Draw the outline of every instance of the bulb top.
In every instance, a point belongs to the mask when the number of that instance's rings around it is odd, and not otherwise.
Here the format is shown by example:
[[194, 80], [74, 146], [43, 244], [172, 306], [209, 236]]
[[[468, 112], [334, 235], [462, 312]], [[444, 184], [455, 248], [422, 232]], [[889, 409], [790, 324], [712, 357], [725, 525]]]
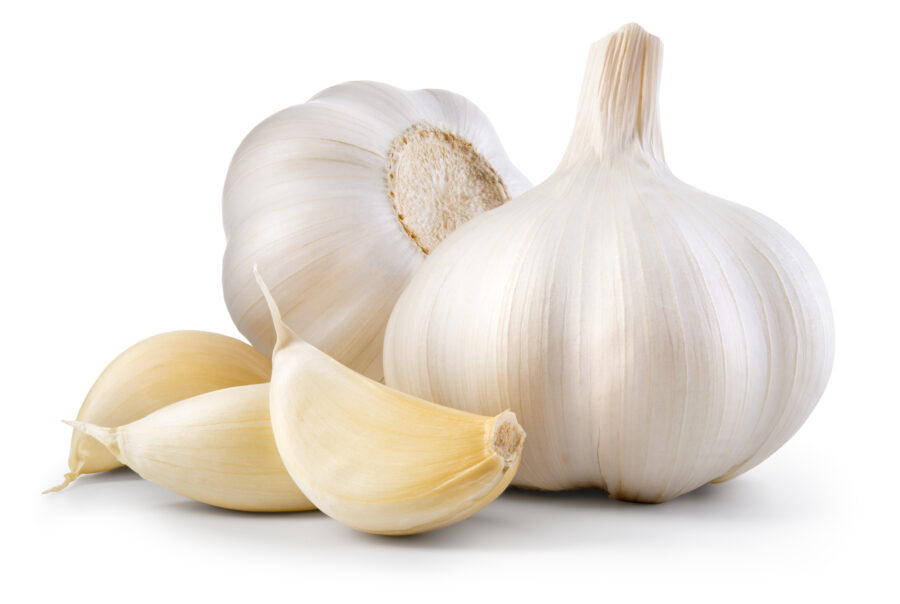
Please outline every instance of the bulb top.
[[561, 167], [567, 166], [589, 156], [605, 158], [622, 157], [625, 149], [635, 148], [660, 162], [664, 161], [660, 128], [658, 94], [662, 60], [662, 42], [636, 24], [628, 24], [593, 44], [589, 54], [574, 131]]

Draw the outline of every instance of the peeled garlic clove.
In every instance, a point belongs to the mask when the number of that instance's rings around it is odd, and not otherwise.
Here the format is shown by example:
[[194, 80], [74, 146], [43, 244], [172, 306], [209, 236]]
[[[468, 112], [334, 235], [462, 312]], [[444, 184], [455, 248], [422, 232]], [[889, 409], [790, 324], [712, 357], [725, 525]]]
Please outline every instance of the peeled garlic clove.
[[494, 417], [485, 417], [446, 408], [394, 391], [349, 369], [302, 340], [282, 322], [275, 302], [265, 288], [277, 331], [270, 399], [272, 425], [278, 449], [288, 471], [298, 486], [322, 512], [360, 531], [393, 535], [419, 533], [449, 525], [470, 516], [496, 498], [509, 484], [518, 466], [525, 435], [510, 412], [503, 412]]
[[489, 121], [477, 107], [459, 95], [439, 90], [406, 91], [374, 82], [349, 82], [322, 91], [305, 104], [280, 111], [257, 126], [240, 145], [229, 168], [223, 196], [223, 212], [227, 244], [223, 267], [224, 297], [235, 324], [254, 346], [269, 355], [276, 340], [265, 304], [250, 275], [253, 264], [265, 265], [275, 298], [284, 311], [285, 321], [304, 339], [346, 365], [374, 379], [382, 379], [381, 357], [384, 328], [397, 297], [423, 259], [446, 235], [468, 219], [527, 190], [529, 183], [510, 163]]
[[[271, 363], [268, 358], [244, 342], [224, 335], [199, 331], [176, 331], [153, 336], [136, 344], [121, 354], [104, 370], [87, 395], [77, 416], [78, 421], [111, 427], [127, 424], [169, 404], [203, 393], [235, 386], [268, 382], [271, 372]], [[46, 492], [61, 490], [81, 475], [105, 471], [121, 466], [118, 460], [93, 438], [77, 431], [73, 434], [69, 460], [70, 472], [66, 473], [64, 482]]]
[[490, 414], [509, 407], [517, 413], [530, 438], [515, 484], [545, 489], [604, 487], [615, 498], [653, 502], [667, 500], [704, 484], [733, 477], [758, 464], [787, 441], [809, 415], [824, 390], [832, 365], [834, 342], [832, 316], [824, 284], [809, 255], [783, 228], [756, 212], [702, 192], [675, 179], [664, 162], [657, 103], [662, 48], [658, 39], [632, 24], [595, 44], [591, 49], [578, 117], [568, 150], [555, 174], [532, 190], [457, 230], [427, 259], [397, 303], [387, 327], [384, 358], [387, 384], [416, 396], [475, 413]]
[[223, 389], [207, 393], [166, 406], [132, 423], [112, 428], [79, 421], [69, 423], [79, 432], [99, 441], [121, 462], [148, 480], [191, 499], [223, 508], [246, 511], [275, 512], [310, 510], [315, 508], [298, 488], [285, 469], [274, 442], [269, 415], [269, 384], [258, 384]]

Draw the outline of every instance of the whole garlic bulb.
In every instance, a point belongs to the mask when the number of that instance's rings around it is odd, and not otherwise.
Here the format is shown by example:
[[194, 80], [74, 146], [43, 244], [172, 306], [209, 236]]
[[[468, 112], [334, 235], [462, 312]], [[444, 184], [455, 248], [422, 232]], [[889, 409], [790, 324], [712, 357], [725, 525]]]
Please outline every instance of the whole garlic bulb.
[[276, 338], [265, 302], [251, 275], [253, 264], [265, 265], [275, 299], [283, 309], [285, 322], [307, 341], [353, 369], [379, 380], [383, 377], [381, 358], [384, 328], [395, 301], [424, 257], [452, 230], [476, 214], [499, 205], [531, 186], [511, 164], [487, 118], [476, 106], [459, 95], [439, 90], [406, 91], [374, 82], [350, 82], [327, 89], [304, 104], [280, 111], [257, 126], [240, 145], [229, 168], [222, 201], [227, 244], [222, 271], [226, 304], [238, 329], [260, 350], [270, 355]]
[[429, 400], [488, 416], [508, 408], [516, 413], [530, 437], [515, 484], [547, 490], [600, 486], [615, 498], [649, 502], [665, 501], [709, 482], [731, 479], [762, 461], [789, 439], [812, 411], [829, 377], [833, 356], [833, 323], [826, 289], [810, 257], [782, 227], [752, 210], [708, 195], [675, 179], [664, 163], [657, 106], [662, 44], [636, 25], [629, 25], [592, 46], [574, 134], [560, 166], [550, 178], [511, 202], [474, 220], [453, 234], [424, 263], [398, 301], [387, 327], [384, 358], [387, 385]]

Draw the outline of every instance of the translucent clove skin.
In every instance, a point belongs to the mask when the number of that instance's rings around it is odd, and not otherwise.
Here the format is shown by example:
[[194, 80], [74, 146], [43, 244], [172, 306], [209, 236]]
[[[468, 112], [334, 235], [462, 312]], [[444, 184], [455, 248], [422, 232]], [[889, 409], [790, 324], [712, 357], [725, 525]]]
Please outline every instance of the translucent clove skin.
[[282, 322], [275, 303], [259, 279], [274, 318], [277, 337], [273, 359], [270, 407], [274, 437], [287, 470], [300, 488], [320, 510], [350, 527], [375, 534], [398, 535], [419, 533], [443, 527], [470, 516], [496, 498], [510, 483], [518, 467], [525, 435], [510, 411], [491, 418], [450, 409], [395, 391], [348, 368], [300, 339]]
[[127, 425], [109, 428], [78, 421], [69, 423], [80, 433], [96, 439], [118, 460], [148, 480], [193, 500], [228, 509], [256, 512], [283, 512], [315, 509], [287, 473], [276, 448], [269, 418], [269, 384], [258, 384], [229, 388], [203, 394], [167, 406]]
[[[115, 358], [95, 382], [84, 401], [77, 416], [78, 421], [109, 427], [120, 426], [134, 421], [170, 404], [204, 393], [231, 387], [268, 382], [271, 374], [271, 362], [267, 357], [244, 342], [224, 335], [199, 331], [176, 331], [157, 335], [139, 342]], [[69, 460], [69, 470], [62, 483], [46, 492], [62, 490], [79, 476], [113, 469], [121, 465], [115, 457], [93, 438], [77, 431], [72, 436]]]

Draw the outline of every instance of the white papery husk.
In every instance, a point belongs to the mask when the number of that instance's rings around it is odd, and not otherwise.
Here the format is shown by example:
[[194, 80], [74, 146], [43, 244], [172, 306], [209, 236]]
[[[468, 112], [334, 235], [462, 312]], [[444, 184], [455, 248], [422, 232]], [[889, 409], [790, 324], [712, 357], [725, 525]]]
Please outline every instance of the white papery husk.
[[592, 46], [577, 124], [566, 156], [553, 176], [522, 196], [475, 219], [448, 237], [423, 265], [397, 303], [387, 329], [384, 358], [387, 385], [429, 400], [488, 416], [511, 408], [530, 437], [514, 484], [540, 489], [603, 488], [616, 498], [652, 502], [665, 501], [710, 482], [731, 479], [764, 460], [789, 439], [809, 415], [823, 391], [832, 367], [834, 335], [828, 296], [815, 265], [797, 241], [775, 222], [748, 208], [716, 198], [678, 181], [663, 162], [657, 104], [661, 43], [633, 24]]
[[[400, 221], [388, 184], [391, 153], [403, 136], [418, 128], [434, 129], [465, 141], [495, 172], [508, 198], [527, 190], [531, 184], [511, 165], [489, 121], [475, 105], [457, 94], [439, 90], [406, 91], [375, 82], [350, 82], [324, 90], [305, 104], [280, 111], [257, 126], [240, 145], [230, 167], [222, 199], [227, 246], [223, 266], [225, 302], [236, 325], [255, 347], [270, 355], [276, 339], [265, 303], [252, 278], [252, 265], [265, 266], [274, 297], [284, 312], [285, 322], [305, 340], [350, 367], [375, 379], [382, 379], [381, 352], [385, 325], [396, 299], [426, 255]], [[467, 180], [452, 168], [453, 157], [430, 157], [417, 186], [428, 187], [439, 203], [457, 203], [444, 213], [458, 215], [449, 223], [428, 213], [435, 208], [423, 207], [423, 220], [444, 221], [439, 227], [445, 232], [482, 209], [468, 202]]]

